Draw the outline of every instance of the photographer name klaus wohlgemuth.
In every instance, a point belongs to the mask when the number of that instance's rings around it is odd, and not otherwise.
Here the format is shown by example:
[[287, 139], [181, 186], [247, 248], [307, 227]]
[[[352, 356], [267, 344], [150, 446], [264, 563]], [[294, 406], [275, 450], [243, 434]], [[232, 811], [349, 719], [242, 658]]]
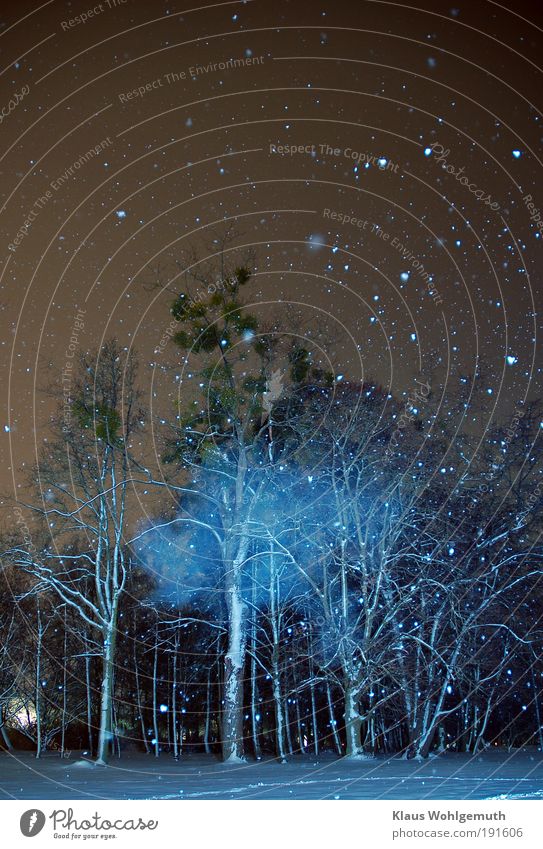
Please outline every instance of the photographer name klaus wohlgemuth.
[[436, 821], [440, 820], [455, 821], [462, 824], [468, 821], [493, 821], [506, 819], [504, 811], [499, 811], [480, 813], [474, 813], [446, 810], [448, 811], [428, 810], [426, 813], [422, 812], [413, 813], [394, 810], [392, 813], [392, 820], [399, 821], [432, 820]]
[[[113, 831], [149, 830], [151, 831], [156, 829], [158, 825], [158, 820], [142, 820], [141, 817], [137, 820], [133, 819], [125, 819], [120, 818], [113, 820], [101, 817], [97, 812], [88, 818], [83, 818], [78, 820], [74, 817], [72, 808], [68, 808], [67, 810], [61, 809], [54, 810], [49, 817], [53, 822], [53, 830], [64, 829], [68, 832], [89, 831], [93, 830], [106, 832]], [[57, 836], [64, 837], [68, 837], [68, 834]]]

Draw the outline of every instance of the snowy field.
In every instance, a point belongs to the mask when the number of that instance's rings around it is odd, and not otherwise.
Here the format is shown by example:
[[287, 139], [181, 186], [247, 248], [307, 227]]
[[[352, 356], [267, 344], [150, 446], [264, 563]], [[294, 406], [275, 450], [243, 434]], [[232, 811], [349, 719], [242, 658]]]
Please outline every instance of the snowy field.
[[514, 752], [492, 751], [480, 755], [450, 754], [433, 757], [421, 764], [394, 757], [350, 762], [329, 757], [298, 756], [283, 765], [275, 761], [226, 766], [210, 756], [187, 756], [177, 763], [165, 754], [157, 760], [150, 756], [126, 755], [121, 760], [113, 759], [108, 767], [95, 767], [75, 753], [65, 761], [53, 752], [36, 762], [30, 753], [0, 754], [0, 798], [11, 799], [303, 799], [543, 799], [543, 756], [535, 750]]

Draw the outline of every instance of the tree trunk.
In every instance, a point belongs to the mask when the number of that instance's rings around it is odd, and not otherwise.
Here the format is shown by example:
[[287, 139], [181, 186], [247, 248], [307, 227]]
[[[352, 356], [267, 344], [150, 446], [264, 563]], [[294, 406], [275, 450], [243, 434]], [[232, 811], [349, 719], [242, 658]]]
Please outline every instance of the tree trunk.
[[251, 637], [250, 641], [251, 653], [251, 717], [253, 744], [255, 759], [261, 760], [261, 752], [259, 732], [258, 696], [256, 654], [257, 649], [256, 630], [256, 605], [257, 601], [256, 588], [256, 561], [253, 561], [252, 580], [252, 596], [253, 612], [251, 624]]
[[[134, 667], [136, 690], [136, 698], [142, 736], [142, 740], [146, 754], [150, 754], [150, 751], [147, 739], [145, 724], [143, 713], [143, 707], [141, 697], [141, 691], [136, 648], [136, 640], [134, 637], [133, 644], [133, 651]], [[134, 634], [136, 633], [134, 625]]]
[[204, 748], [207, 755], [211, 753], [209, 742], [211, 707], [211, 669], [208, 669], [206, 691], [206, 708], [204, 732]]
[[319, 745], [318, 726], [316, 702], [316, 698], [314, 678], [314, 669], [312, 653], [312, 642], [309, 642], [309, 638], [308, 636], [309, 648], [309, 654], [310, 662], [309, 666], [310, 684], [311, 715], [312, 723], [312, 730], [314, 754], [318, 757], [319, 751]]
[[108, 625], [104, 634], [103, 663], [100, 710], [100, 720], [98, 746], [96, 762], [99, 765], [106, 765], [108, 760], [112, 731], [112, 699], [116, 630], [113, 619]]
[[157, 678], [158, 656], [158, 633], [156, 628], [155, 630], [155, 641], [153, 657], [153, 664], [152, 705], [153, 715], [154, 749], [155, 757], [159, 757], [160, 750], [158, 722], [157, 715]]
[[86, 711], [87, 729], [89, 749], [89, 755], [92, 756], [93, 746], [92, 712], [92, 702], [89, 649], [86, 631], [84, 634], [85, 656], [85, 672], [86, 694]]
[[67, 704], [67, 622], [67, 618], [66, 605], [64, 608], [64, 624], [63, 656], [63, 689], [62, 708], [61, 731], [60, 757], [63, 758], [65, 751], [65, 736], [66, 726]]
[[345, 711], [346, 757], [354, 758], [362, 756], [361, 723], [361, 719], [358, 707], [358, 699], [350, 682], [345, 684]]
[[[301, 718], [300, 705], [300, 700], [298, 696], [295, 701], [296, 709], [296, 722], [298, 741], [298, 748], [301, 753], [305, 753], [305, 743], [303, 733]], [[295, 683], [297, 683], [296, 680], [295, 678]]]
[[5, 723], [3, 714], [4, 710], [2, 707], [2, 717], [0, 725], [0, 732], [5, 745], [8, 751], [13, 751], [14, 748], [9, 736]]
[[234, 576], [233, 586], [228, 589], [227, 596], [229, 623], [228, 645], [225, 661], [224, 688], [224, 701], [222, 721], [222, 752], [224, 761], [233, 762], [243, 761], [243, 673], [246, 645], [245, 608], [239, 588], [239, 580]]
[[329, 682], [327, 682], [327, 700], [330, 724], [332, 731], [332, 735], [337, 754], [340, 756], [342, 755], [341, 743], [337, 729], [337, 726], [333, 708], [333, 704]]
[[282, 763], [286, 763], [285, 740], [285, 727], [283, 709], [283, 704], [279, 671], [277, 646], [274, 646], [272, 652], [272, 662], [271, 666], [273, 701], [274, 699], [275, 722], [276, 754]]
[[37, 612], [37, 639], [36, 652], [35, 695], [36, 725], [36, 752], [35, 757], [40, 758], [42, 751], [42, 727], [41, 706], [42, 702], [41, 695], [41, 662], [42, 650], [43, 630], [40, 607], [38, 601]]
[[539, 751], [543, 751], [543, 729], [541, 723], [541, 717], [539, 697], [540, 695], [536, 684], [533, 664], [531, 670], [531, 675], [535, 710], [539, 747]]
[[291, 731], [291, 722], [289, 712], [289, 700], [285, 698], [284, 703], [284, 711], [285, 723], [286, 737], [288, 749], [288, 754], [292, 756], [293, 752], [292, 738]]
[[178, 637], [176, 636], [172, 666], [172, 715], [171, 720], [172, 726], [173, 748], [173, 757], [177, 760], [179, 756], [178, 741], [177, 707], [177, 663]]

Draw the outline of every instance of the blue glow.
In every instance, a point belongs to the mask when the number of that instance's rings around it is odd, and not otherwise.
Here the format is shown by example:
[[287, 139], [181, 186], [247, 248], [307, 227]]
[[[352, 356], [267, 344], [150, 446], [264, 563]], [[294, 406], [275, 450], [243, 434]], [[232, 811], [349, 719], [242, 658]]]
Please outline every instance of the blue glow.
[[512, 151], [512, 153], [513, 157], [517, 159], [520, 158], [521, 154], [521, 151], [517, 149], [516, 149]]

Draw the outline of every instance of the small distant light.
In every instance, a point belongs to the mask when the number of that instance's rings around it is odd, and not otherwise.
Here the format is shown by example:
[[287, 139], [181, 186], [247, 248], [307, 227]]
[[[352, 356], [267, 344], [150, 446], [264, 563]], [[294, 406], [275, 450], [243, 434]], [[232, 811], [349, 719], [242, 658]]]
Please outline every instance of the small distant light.
[[416, 340], [416, 335], [417, 334], [413, 333], [410, 335], [411, 341], [415, 342]]
[[518, 359], [518, 358], [512, 355], [508, 355], [506, 358], [507, 363], [510, 367], [517, 363]]
[[342, 374], [340, 374], [336, 376], [336, 382], [340, 382], [344, 379], [344, 375]]
[[400, 275], [400, 277], [403, 282], [407, 282], [409, 278], [409, 272], [402, 272]]
[[432, 150], [430, 147], [426, 147], [424, 150], [424, 155], [427, 157], [431, 155], [432, 154]]
[[512, 151], [512, 153], [513, 157], [517, 159], [521, 157], [521, 151], [517, 149], [516, 149]]
[[164, 713], [168, 712], [168, 706], [164, 704], [161, 704], [159, 708], [160, 712], [160, 713]]
[[10, 431], [10, 426], [8, 425], [4, 425], [4, 431], [7, 433], [11, 432]]
[[387, 159], [385, 158], [380, 158], [378, 161], [378, 165], [382, 168], [384, 168], [385, 167], [387, 163]]
[[125, 210], [118, 210], [116, 211], [116, 215], [119, 219], [123, 219], [125, 218], [127, 213], [126, 212]]

